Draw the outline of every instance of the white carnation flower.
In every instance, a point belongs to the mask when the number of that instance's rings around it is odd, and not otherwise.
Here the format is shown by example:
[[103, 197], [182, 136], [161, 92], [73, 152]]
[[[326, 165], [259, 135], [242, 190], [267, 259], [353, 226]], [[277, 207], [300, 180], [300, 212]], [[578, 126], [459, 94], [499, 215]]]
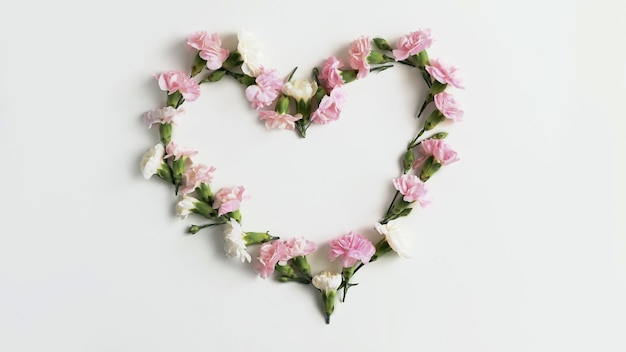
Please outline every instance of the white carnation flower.
[[165, 151], [165, 149], [161, 143], [157, 144], [146, 152], [141, 159], [140, 168], [143, 175], [146, 180], [150, 179], [161, 167], [163, 163], [163, 159]]
[[262, 63], [264, 56], [260, 39], [253, 34], [242, 29], [238, 34], [238, 43], [237, 50], [241, 56], [243, 63], [241, 67], [242, 71], [247, 75], [255, 77], [262, 73]]
[[181, 219], [185, 219], [195, 209], [195, 203], [200, 201], [199, 200], [193, 197], [188, 196], [184, 196], [176, 205], [176, 212], [179, 218]]
[[309, 101], [312, 97], [317, 91], [318, 87], [316, 82], [303, 79], [298, 79], [300, 80], [290, 81], [284, 84], [282, 91], [284, 94], [293, 97], [297, 101]]
[[383, 225], [379, 223], [375, 223], [375, 228], [380, 234], [385, 236], [386, 240], [391, 248], [399, 255], [404, 258], [411, 258], [411, 250], [413, 246], [412, 238], [408, 234], [402, 227], [398, 221], [399, 220], [390, 220], [387, 224]]
[[312, 284], [323, 292], [326, 293], [337, 290], [336, 289], [340, 286], [342, 281], [342, 276], [338, 273], [334, 273], [326, 270], [318, 274], [313, 277]]
[[242, 230], [241, 225], [235, 219], [231, 218], [230, 223], [226, 224], [226, 229], [224, 235], [225, 242], [224, 247], [226, 254], [229, 258], [236, 258], [244, 262], [246, 261], [251, 262], [251, 258], [250, 254], [246, 250], [246, 244], [243, 238], [245, 234]]

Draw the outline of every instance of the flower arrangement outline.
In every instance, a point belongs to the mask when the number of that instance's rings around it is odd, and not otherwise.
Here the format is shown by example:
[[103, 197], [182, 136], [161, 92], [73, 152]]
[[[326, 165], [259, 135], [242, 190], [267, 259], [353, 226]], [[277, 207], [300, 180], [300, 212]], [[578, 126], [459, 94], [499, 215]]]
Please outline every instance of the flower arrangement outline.
[[[456, 68], [439, 59], [429, 58], [427, 51], [434, 42], [429, 29], [421, 29], [399, 37], [393, 48], [386, 39], [361, 36], [352, 42], [348, 54], [348, 67], [339, 57], [329, 56], [320, 67], [312, 68], [312, 79], [293, 79], [295, 69], [284, 79], [277, 70], [264, 67], [262, 46], [258, 37], [246, 31], [239, 31], [236, 50], [224, 48], [219, 35], [201, 31], [191, 34], [185, 43], [197, 52], [189, 72], [171, 71], [154, 74], [160, 89], [166, 92], [166, 106], [148, 111], [142, 116], [148, 127], [158, 126], [160, 141], [146, 152], [141, 159], [140, 168], [146, 181], [155, 175], [173, 187], [177, 201], [175, 206], [178, 217], [183, 220], [193, 213], [208, 219], [209, 223], [189, 226], [189, 232], [194, 234], [207, 227], [224, 226], [224, 249], [228, 257], [251, 264], [262, 279], [274, 275], [280, 282], [295, 282], [312, 286], [321, 293], [323, 315], [327, 325], [334, 311], [338, 293], [343, 291], [340, 300], [344, 302], [348, 290], [357, 284], [352, 281], [355, 274], [365, 266], [390, 253], [409, 258], [411, 237], [403, 227], [400, 219], [410, 214], [415, 204], [425, 208], [433, 201], [425, 184], [441, 167], [459, 160], [456, 151], [444, 140], [449, 133], [432, 131], [444, 120], [463, 121], [463, 111], [448, 88], [464, 89]], [[381, 72], [397, 64], [410, 66], [428, 88], [416, 115], [418, 126], [416, 134], [401, 154], [402, 174], [391, 181], [396, 191], [384, 215], [373, 227], [383, 237], [375, 244], [360, 234], [351, 231], [329, 241], [329, 261], [340, 260], [341, 272], [322, 270], [314, 274], [306, 257], [318, 249], [316, 243], [302, 237], [281, 239], [266, 232], [243, 231], [241, 205], [248, 196], [244, 186], [224, 187], [214, 193], [211, 184], [215, 167], [192, 161], [198, 151], [173, 142], [173, 126], [179, 124], [184, 113], [183, 103], [195, 101], [200, 95], [200, 85], [217, 82], [226, 77], [234, 78], [245, 87], [245, 96], [267, 128], [295, 131], [304, 139], [310, 126], [330, 124], [338, 119], [347, 100], [346, 85], [373, 72]], [[258, 246], [254, 261], [249, 251], [252, 246]], [[421, 117], [429, 107], [433, 107], [428, 117]]]

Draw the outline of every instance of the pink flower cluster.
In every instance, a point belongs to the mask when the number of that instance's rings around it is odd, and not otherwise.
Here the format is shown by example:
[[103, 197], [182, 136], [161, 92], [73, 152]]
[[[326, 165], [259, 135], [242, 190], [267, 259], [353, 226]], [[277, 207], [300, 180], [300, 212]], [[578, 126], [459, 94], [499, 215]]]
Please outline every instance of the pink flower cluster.
[[170, 106], [168, 106], [163, 108], [153, 109], [145, 113], [143, 116], [144, 121], [148, 124], [148, 129], [154, 124], [166, 124], [164, 123], [178, 124], [181, 116], [184, 112], [184, 108], [178, 108], [176, 109]]
[[227, 187], [222, 189], [215, 194], [215, 200], [213, 204], [213, 208], [218, 210], [218, 217], [228, 213], [236, 211], [240, 208], [242, 201], [247, 198], [244, 194], [245, 190], [244, 186], [238, 186], [234, 187]]
[[327, 124], [338, 119], [343, 106], [347, 100], [347, 94], [341, 86], [336, 86], [330, 93], [330, 94], [323, 97], [317, 109], [311, 114], [311, 121], [318, 124]]
[[407, 202], [412, 202], [416, 201], [423, 207], [429, 205], [432, 201], [428, 194], [427, 188], [423, 182], [415, 175], [405, 174], [393, 180], [393, 184], [396, 189], [404, 196], [403, 200]]
[[278, 97], [284, 83], [282, 79], [278, 76], [278, 72], [274, 69], [263, 70], [261, 74], [255, 78], [255, 85], [251, 85], [246, 88], [245, 93], [247, 99], [251, 104], [254, 109], [258, 110], [272, 104]]
[[258, 258], [254, 265], [254, 270], [259, 274], [261, 278], [267, 278], [273, 273], [277, 264], [284, 265], [291, 259], [300, 256], [304, 256], [314, 252], [317, 248], [314, 242], [307, 240], [302, 237], [292, 238], [286, 241], [276, 240], [265, 243], [261, 245]]
[[185, 170], [182, 177], [182, 184], [183, 186], [180, 191], [182, 197], [192, 192], [203, 183], [209, 183], [212, 181], [213, 177], [212, 173], [216, 170], [213, 166], [209, 167], [205, 165], [201, 164], [195, 164]]
[[187, 45], [199, 51], [199, 56], [206, 61], [206, 66], [211, 70], [216, 70], [220, 68], [229, 55], [229, 50], [222, 48], [222, 42], [218, 35], [215, 33], [209, 35], [206, 31], [199, 31], [190, 35], [187, 40]]
[[359, 79], [366, 77], [369, 73], [370, 65], [367, 59], [371, 52], [371, 47], [370, 38], [366, 36], [362, 36], [355, 40], [352, 44], [349, 50], [349, 60], [350, 66], [354, 69], [358, 70], [357, 77]]
[[448, 84], [455, 87], [459, 89], [463, 89], [464, 87], [461, 80], [457, 76], [457, 68], [453, 66], [447, 64], [438, 59], [429, 59], [429, 65], [425, 66], [426, 71], [434, 78], [439, 82], [443, 84]]
[[302, 114], [297, 114], [293, 116], [289, 114], [282, 114], [275, 111], [260, 111], [260, 119], [265, 122], [266, 128], [271, 129], [271, 128], [280, 129], [295, 130], [295, 122], [303, 118]]
[[197, 151], [185, 146], [181, 146], [177, 144], [173, 141], [170, 141], [166, 147], [166, 156], [163, 158], [166, 159], [173, 157], [175, 161], [183, 157], [191, 157], [197, 155], [198, 153]]
[[418, 168], [422, 166], [428, 157], [432, 155], [441, 165], [447, 165], [459, 160], [456, 151], [453, 150], [449, 144], [442, 140], [438, 139], [427, 139], [422, 142], [418, 148], [418, 152], [422, 156], [416, 160], [414, 164], [414, 168]]
[[463, 117], [463, 110], [459, 108], [458, 104], [456, 100], [452, 95], [444, 91], [434, 96], [434, 102], [436, 107], [445, 117], [454, 121], [462, 121]]
[[427, 29], [428, 30], [420, 30], [412, 32], [407, 35], [400, 37], [397, 41], [397, 47], [399, 48], [393, 50], [393, 54], [398, 62], [406, 59], [410, 56], [415, 55], [431, 46], [432, 42], [431, 32]]
[[346, 268], [351, 267], [356, 264], [357, 260], [363, 263], [368, 263], [375, 252], [375, 247], [370, 241], [361, 235], [351, 231], [348, 233], [330, 241], [329, 260], [333, 261], [338, 258], [340, 259], [342, 267]]
[[197, 82], [182, 71], [170, 71], [159, 74], [155, 74], [154, 77], [157, 81], [160, 89], [168, 92], [170, 95], [177, 91], [180, 92], [185, 100], [190, 102], [196, 100], [200, 94], [200, 89]]
[[333, 56], [331, 56], [323, 63], [321, 72], [319, 78], [325, 89], [331, 92], [335, 87], [344, 85], [345, 83], [343, 80], [340, 69], [344, 64], [341, 60]]

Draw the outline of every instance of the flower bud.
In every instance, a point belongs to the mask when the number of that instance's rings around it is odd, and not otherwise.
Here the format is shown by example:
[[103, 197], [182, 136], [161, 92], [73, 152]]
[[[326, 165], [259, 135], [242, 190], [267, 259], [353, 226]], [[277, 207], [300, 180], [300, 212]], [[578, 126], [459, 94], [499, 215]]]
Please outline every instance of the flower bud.
[[448, 133], [446, 132], [439, 132], [430, 137], [430, 139], [445, 139], [448, 135]]
[[244, 241], [247, 246], [255, 244], [259, 244], [267, 242], [278, 239], [278, 237], [271, 236], [268, 232], [244, 232], [243, 237]]
[[381, 38], [374, 38], [373, 40], [376, 47], [380, 50], [392, 51], [392, 49], [388, 42], [385, 39]]
[[382, 53], [377, 51], [371, 51], [367, 58], [368, 63], [373, 64], [382, 64], [395, 61], [395, 60], [389, 57], [388, 57]]

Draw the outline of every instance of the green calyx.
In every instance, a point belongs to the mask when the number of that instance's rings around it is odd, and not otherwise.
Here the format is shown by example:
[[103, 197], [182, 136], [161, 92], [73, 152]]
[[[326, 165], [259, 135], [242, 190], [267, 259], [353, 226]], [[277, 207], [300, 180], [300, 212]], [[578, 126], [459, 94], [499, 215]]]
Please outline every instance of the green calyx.
[[424, 128], [426, 130], [431, 130], [444, 120], [445, 120], [445, 116], [438, 110], [434, 110], [431, 114], [427, 119], [425, 123]]
[[380, 50], [388, 51], [392, 51], [392, 49], [387, 40], [378, 37], [373, 39], [375, 46]]
[[164, 147], [168, 147], [167, 146], [171, 140], [172, 136], [172, 125], [169, 123], [165, 123], [159, 125], [160, 140]]
[[222, 67], [225, 69], [230, 70], [230, 69], [238, 67], [243, 64], [243, 61], [240, 54], [236, 51], [232, 51], [229, 55], [227, 59], [223, 62]]
[[198, 51], [196, 55], [192, 64], [191, 71], [191, 76], [194, 77], [200, 73], [206, 66], [207, 61], [201, 58]]
[[434, 174], [441, 168], [441, 163], [437, 160], [431, 154], [426, 160], [422, 168], [419, 178], [424, 182], [425, 182]]
[[269, 233], [269, 231], [265, 232], [245, 232], [243, 236], [244, 242], [245, 242], [247, 246], [251, 245], [264, 243], [267, 242], [278, 239], [278, 237], [272, 236]]

